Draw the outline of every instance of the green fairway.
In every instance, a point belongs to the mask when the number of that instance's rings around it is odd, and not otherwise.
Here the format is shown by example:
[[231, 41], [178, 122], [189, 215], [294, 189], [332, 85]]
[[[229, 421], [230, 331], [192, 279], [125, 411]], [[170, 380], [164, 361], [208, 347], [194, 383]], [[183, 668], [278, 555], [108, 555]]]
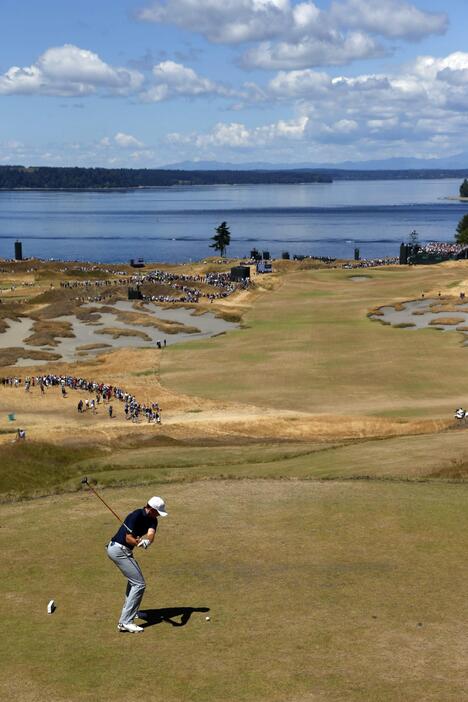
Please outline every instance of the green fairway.
[[372, 270], [371, 278], [362, 282], [352, 281], [348, 270], [318, 270], [298, 272], [285, 278], [280, 287], [261, 296], [245, 320], [246, 328], [225, 335], [200, 346], [189, 344], [171, 347], [163, 358], [160, 375], [164, 384], [174, 390], [217, 399], [226, 399], [285, 409], [343, 414], [400, 413], [403, 417], [448, 412], [468, 394], [468, 383], [465, 372], [468, 350], [461, 346], [461, 335], [455, 332], [441, 333], [431, 329], [412, 331], [385, 326], [367, 317], [368, 312], [378, 306], [397, 301], [419, 298], [422, 291], [459, 283], [461, 271], [457, 268], [422, 267], [395, 267]]
[[[175, 702], [320, 700], [457, 701], [465, 698], [468, 644], [465, 621], [468, 535], [467, 487], [463, 486], [271, 481], [239, 481], [166, 486], [164, 490], [171, 516], [162, 521], [154, 547], [139, 556], [148, 584], [144, 605], [150, 609], [176, 609], [160, 613], [164, 618], [139, 635], [121, 634], [116, 629], [125, 581], [106, 555], [103, 546], [117, 527], [113, 516], [89, 493], [0, 507], [2, 553], [8, 565], [8, 577], [1, 580], [2, 621], [6, 634], [1, 641], [1, 699], [99, 702], [147, 697]], [[122, 515], [143, 503], [149, 490], [106, 490], [105, 497]], [[57, 600], [57, 613], [48, 616], [45, 608], [50, 598]], [[163, 492], [156, 484], [150, 492]]]

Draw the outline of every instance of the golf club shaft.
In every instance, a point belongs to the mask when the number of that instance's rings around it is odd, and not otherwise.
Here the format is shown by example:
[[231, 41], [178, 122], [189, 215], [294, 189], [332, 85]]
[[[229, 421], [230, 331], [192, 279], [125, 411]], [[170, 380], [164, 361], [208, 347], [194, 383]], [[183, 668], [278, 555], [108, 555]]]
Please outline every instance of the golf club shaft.
[[108, 509], [116, 518], [121, 524], [123, 524], [129, 533], [132, 533], [132, 531], [125, 523], [121, 518], [105, 501], [97, 492], [88, 482], [87, 480], [82, 481], [88, 486], [88, 487]]

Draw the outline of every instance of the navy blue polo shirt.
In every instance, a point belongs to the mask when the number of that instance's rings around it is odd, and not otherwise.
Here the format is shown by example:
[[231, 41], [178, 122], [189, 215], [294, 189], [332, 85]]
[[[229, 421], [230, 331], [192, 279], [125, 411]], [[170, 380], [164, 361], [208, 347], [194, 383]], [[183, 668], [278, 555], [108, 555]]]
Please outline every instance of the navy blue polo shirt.
[[125, 522], [129, 530], [122, 524], [121, 526], [115, 535], [111, 540], [126, 546], [129, 548], [133, 548], [133, 546], [127, 543], [125, 538], [128, 533], [130, 533], [135, 537], [140, 537], [146, 534], [150, 528], [156, 531], [158, 524], [157, 519], [151, 517], [146, 513], [144, 508], [141, 508], [134, 511], [126, 517]]

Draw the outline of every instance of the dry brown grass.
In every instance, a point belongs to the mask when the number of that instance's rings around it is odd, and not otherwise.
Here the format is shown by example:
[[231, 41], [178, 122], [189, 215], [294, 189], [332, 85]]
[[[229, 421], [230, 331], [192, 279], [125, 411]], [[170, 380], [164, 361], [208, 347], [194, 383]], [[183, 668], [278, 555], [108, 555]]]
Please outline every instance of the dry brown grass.
[[89, 343], [91, 344], [86, 344], [79, 346], [76, 347], [77, 351], [87, 351], [92, 350], [103, 349], [107, 348], [111, 350], [112, 346], [111, 344], [103, 343]]
[[59, 338], [75, 338], [72, 328], [72, 324], [66, 321], [62, 321], [45, 319], [41, 319], [33, 322], [33, 333], [23, 341], [31, 346], [57, 346]]
[[102, 311], [112, 311], [122, 323], [151, 327], [155, 328], [167, 334], [188, 333], [197, 333], [200, 331], [197, 327], [184, 324], [176, 321], [166, 320], [161, 320], [153, 315], [137, 312], [133, 312], [123, 311], [116, 308], [106, 308]]
[[[30, 349], [25, 349], [22, 347], [11, 347], [0, 349], [0, 367], [4, 367], [7, 372], [9, 366], [13, 365], [20, 359], [25, 359], [51, 361], [57, 360], [61, 358], [60, 354], [56, 354], [51, 352], [37, 351]], [[11, 371], [14, 375], [18, 374], [18, 369], [11, 369]]]
[[112, 336], [113, 339], [117, 339], [121, 337], [133, 337], [141, 339], [145, 341], [151, 341], [151, 337], [144, 332], [137, 330], [125, 328], [111, 327], [105, 327], [96, 331], [96, 334], [103, 335], [107, 335]]
[[440, 318], [433, 319], [428, 323], [431, 325], [457, 325], [465, 321], [464, 318], [450, 317], [438, 317]]
[[448, 301], [445, 303], [437, 303], [430, 305], [430, 311], [434, 313], [447, 312], [445, 313], [454, 312], [459, 312], [456, 302], [452, 304], [452, 301]]
[[3, 301], [0, 304], [0, 334], [7, 330], [9, 326], [8, 320], [17, 321], [26, 314], [23, 312], [24, 306], [18, 303], [9, 301]]
[[[142, 401], [159, 401], [164, 411], [164, 427], [178, 440], [185, 436], [191, 440], [225, 440], [229, 437], [241, 442], [251, 439], [319, 440], [385, 437], [441, 431], [446, 425], [445, 420], [439, 420], [442, 404], [451, 406], [452, 400], [438, 400], [436, 415], [431, 417], [434, 404], [432, 397], [422, 398], [413, 390], [414, 373], [401, 378], [402, 395], [394, 399], [387, 390], [375, 390], [374, 365], [380, 379], [386, 379], [398, 365], [387, 365], [386, 356], [395, 354], [395, 340], [401, 347], [402, 369], [407, 370], [413, 367], [407, 352], [414, 340], [406, 336], [381, 339], [381, 349], [375, 348], [377, 325], [366, 326], [366, 315], [372, 295], [381, 306], [390, 302], [392, 272], [373, 272], [372, 289], [360, 287], [349, 281], [347, 271], [320, 271], [298, 272], [299, 278], [277, 276], [261, 278], [259, 285], [268, 280], [273, 292], [266, 292], [259, 287], [228, 299], [200, 305], [198, 309], [217, 313], [251, 315], [258, 305], [264, 320], [255, 335], [251, 329], [205, 341], [192, 352], [171, 347], [162, 353], [152, 349], [124, 349], [90, 358], [81, 358], [77, 364], [49, 363], [50, 371], [74, 374], [123, 387]], [[31, 413], [31, 398], [25, 398], [16, 409], [25, 414], [38, 439], [54, 434], [58, 440], [87, 440], [82, 431], [83, 425], [75, 415], [74, 398], [66, 414], [60, 398], [50, 404], [50, 414], [43, 418], [39, 406]], [[118, 417], [111, 428], [106, 416], [98, 414], [93, 425], [105, 443], [129, 429]], [[173, 386], [173, 369], [160, 385], [160, 359], [173, 368], [172, 359], [177, 366], [177, 373], [196, 373], [200, 382]], [[348, 319], [359, 326], [361, 350], [358, 354], [350, 349], [343, 333], [352, 328]], [[398, 420], [398, 411], [402, 406], [406, 412], [420, 412], [429, 418]], [[134, 322], [149, 321], [142, 305], [137, 305], [134, 313], [127, 313]], [[297, 309], [320, 313], [316, 319], [295, 322]], [[14, 348], [3, 357], [4, 365], [24, 355]], [[46, 319], [59, 303], [56, 299], [35, 311], [45, 310]], [[396, 417], [369, 417], [371, 407], [373, 412], [385, 409]], [[308, 335], [303, 364], [300, 350], [303, 329]], [[134, 331], [108, 327], [106, 331], [133, 336]], [[294, 403], [285, 402], [285, 385], [291, 389]], [[318, 373], [312, 386], [307, 376], [315, 367]], [[408, 287], [399, 291], [409, 299], [416, 299]], [[77, 314], [85, 312], [72, 300], [67, 300]], [[258, 377], [274, 378], [274, 382], [258, 385]], [[22, 375], [38, 372], [36, 367], [20, 369]], [[363, 361], [362, 374], [353, 370], [361, 357]], [[427, 278], [429, 271], [413, 271], [418, 278]], [[341, 326], [333, 326], [337, 316], [347, 321]], [[94, 344], [80, 347], [79, 352], [96, 349]], [[374, 350], [369, 357], [365, 351], [369, 342]], [[324, 347], [326, 367], [321, 359], [321, 343]], [[104, 310], [90, 309], [85, 315], [97, 314]], [[403, 270], [396, 268], [400, 286]], [[413, 287], [426, 287], [417, 279]], [[312, 282], [303, 276], [319, 276]], [[40, 353], [49, 360], [58, 357]], [[383, 326], [381, 331], [398, 332]], [[148, 431], [135, 427], [135, 433]], [[329, 299], [327, 290], [334, 294]]]

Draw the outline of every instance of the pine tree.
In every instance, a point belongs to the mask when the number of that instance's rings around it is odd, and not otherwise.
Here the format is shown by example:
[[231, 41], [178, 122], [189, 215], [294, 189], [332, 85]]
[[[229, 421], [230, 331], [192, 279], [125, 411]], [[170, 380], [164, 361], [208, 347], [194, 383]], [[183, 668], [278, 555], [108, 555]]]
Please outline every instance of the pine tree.
[[216, 234], [212, 237], [213, 243], [209, 246], [217, 251], [219, 251], [221, 256], [224, 257], [226, 250], [230, 243], [231, 239], [231, 234], [226, 222], [222, 222], [215, 230]]

